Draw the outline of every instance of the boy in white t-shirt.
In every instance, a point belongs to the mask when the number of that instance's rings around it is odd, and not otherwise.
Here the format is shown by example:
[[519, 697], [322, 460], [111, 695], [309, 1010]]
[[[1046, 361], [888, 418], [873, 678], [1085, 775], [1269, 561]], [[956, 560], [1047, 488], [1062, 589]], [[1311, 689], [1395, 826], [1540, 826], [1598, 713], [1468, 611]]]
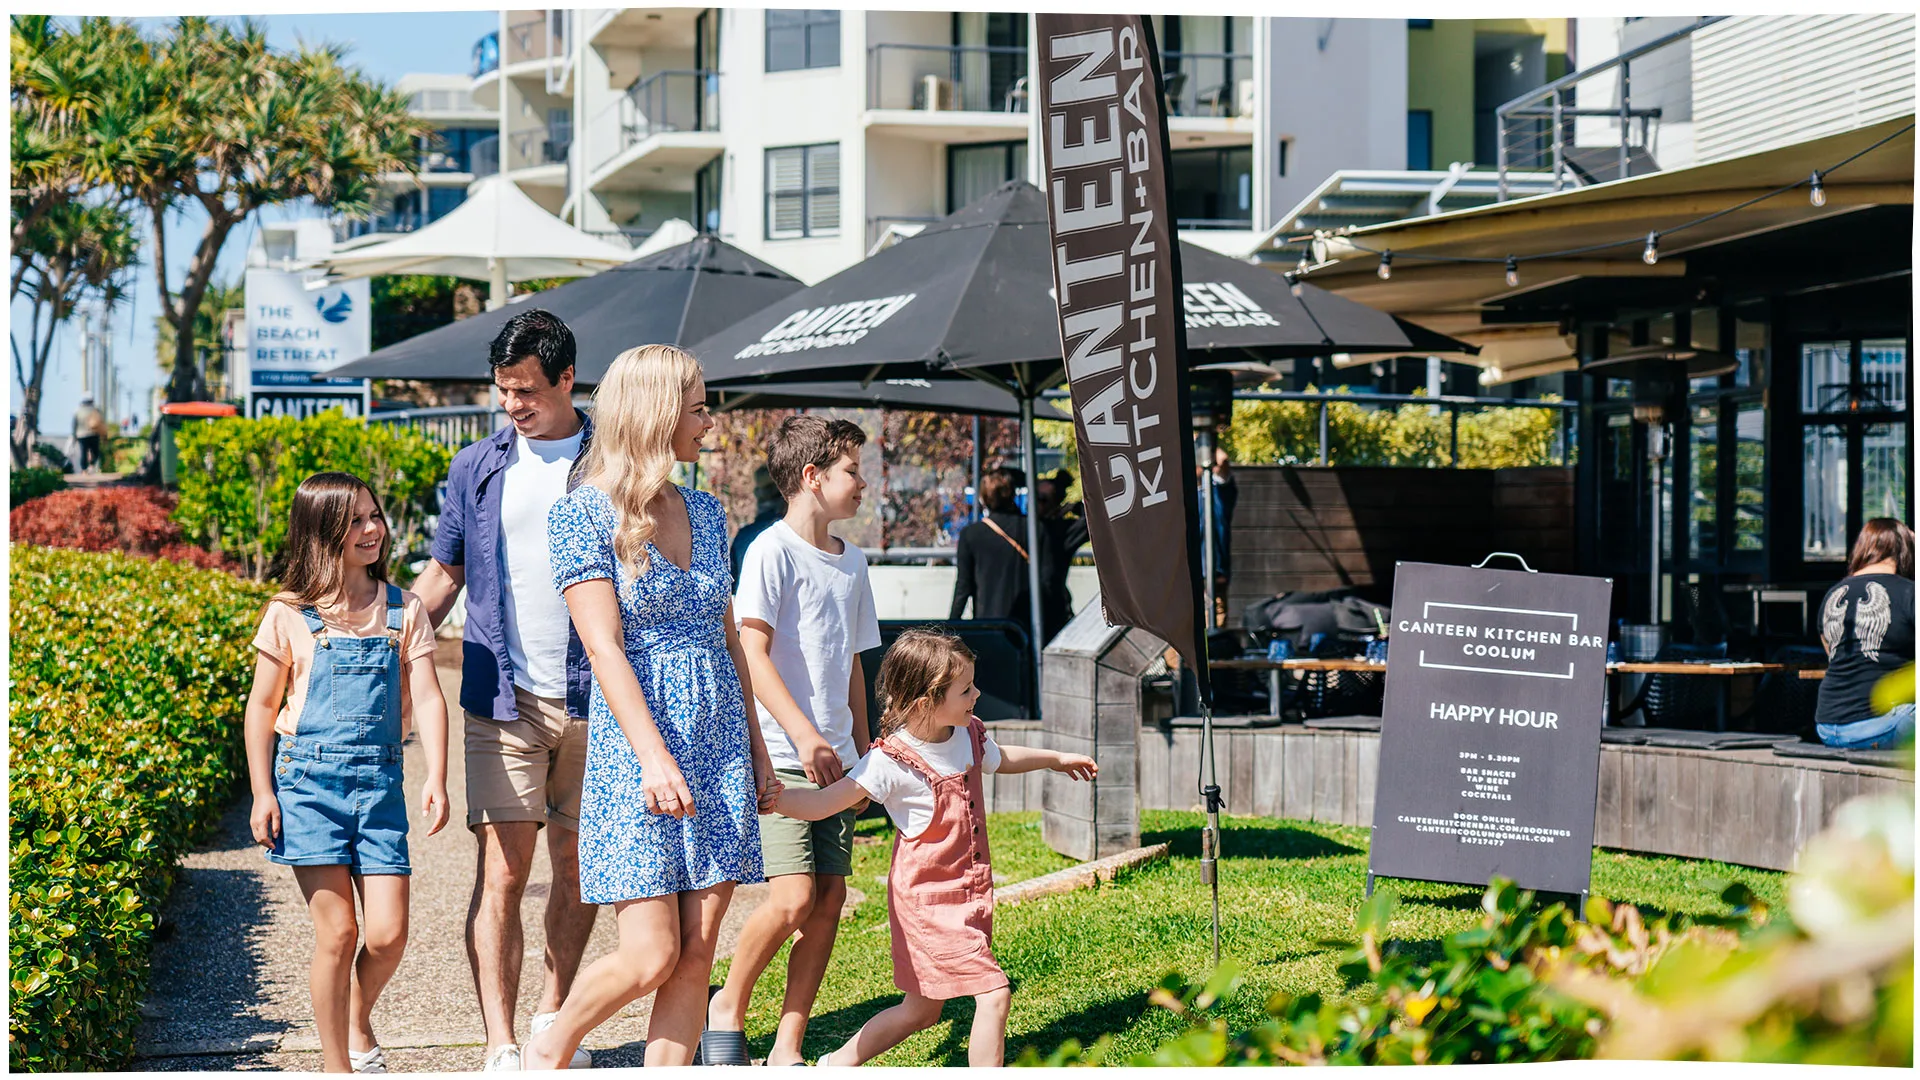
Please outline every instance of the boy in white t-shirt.
[[[866, 435], [851, 422], [800, 414], [785, 420], [768, 444], [769, 469], [789, 507], [783, 519], [756, 537], [746, 554], [733, 602], [754, 691], [756, 716], [776, 772], [787, 785], [805, 789], [830, 786], [867, 752], [870, 738], [860, 652], [882, 644], [862, 550], [830, 534], [829, 524], [855, 516], [865, 487], [857, 461]], [[855, 807], [811, 823], [771, 813], [760, 817], [764, 865], [770, 893], [743, 926], [726, 983], [711, 998], [705, 1064], [748, 1064], [741, 1032], [755, 983], [776, 952], [796, 931], [778, 1033], [765, 1061], [770, 1067], [802, 1063], [801, 1046], [809, 1015], [831, 952], [851, 870]]]

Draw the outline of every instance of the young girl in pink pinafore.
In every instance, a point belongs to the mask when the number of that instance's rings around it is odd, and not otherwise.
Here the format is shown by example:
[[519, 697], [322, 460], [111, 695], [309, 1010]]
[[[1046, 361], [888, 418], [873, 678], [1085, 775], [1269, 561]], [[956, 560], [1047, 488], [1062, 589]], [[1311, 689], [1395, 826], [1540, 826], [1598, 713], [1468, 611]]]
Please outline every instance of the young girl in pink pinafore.
[[977, 1003], [969, 1044], [970, 1066], [1002, 1065], [1011, 986], [991, 952], [994, 895], [981, 778], [983, 772], [1016, 773], [1050, 768], [1080, 780], [1092, 780], [1098, 769], [1090, 757], [996, 744], [971, 710], [980, 693], [973, 683], [974, 655], [956, 636], [931, 627], [904, 632], [888, 651], [876, 679], [882, 708], [881, 737], [847, 775], [819, 790], [786, 789], [777, 812], [804, 820], [820, 820], [869, 798], [885, 807], [897, 830], [887, 888], [894, 978], [905, 999], [871, 1018], [848, 1042], [817, 1062], [821, 1065], [860, 1065], [939, 1021], [945, 1000], [972, 995]]

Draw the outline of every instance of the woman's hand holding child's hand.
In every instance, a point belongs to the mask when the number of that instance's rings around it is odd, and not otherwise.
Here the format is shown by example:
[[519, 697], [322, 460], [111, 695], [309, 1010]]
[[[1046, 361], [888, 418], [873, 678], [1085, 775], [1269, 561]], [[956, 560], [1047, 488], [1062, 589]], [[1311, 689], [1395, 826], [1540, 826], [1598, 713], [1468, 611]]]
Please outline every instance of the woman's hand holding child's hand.
[[756, 757], [753, 763], [757, 796], [757, 808], [760, 813], [766, 814], [775, 813], [784, 785], [769, 762], [763, 757]]
[[1072, 754], [1062, 754], [1058, 763], [1054, 764], [1054, 770], [1063, 773], [1076, 780], [1093, 780], [1098, 774], [1098, 764], [1091, 758], [1084, 755]]
[[252, 834], [256, 842], [265, 847], [272, 848], [281, 831], [281, 814], [277, 799], [274, 794], [255, 795], [250, 818]]
[[450, 811], [449, 798], [444, 781], [426, 784], [422, 793], [421, 815], [429, 824], [427, 835], [431, 836], [438, 833], [448, 823]]

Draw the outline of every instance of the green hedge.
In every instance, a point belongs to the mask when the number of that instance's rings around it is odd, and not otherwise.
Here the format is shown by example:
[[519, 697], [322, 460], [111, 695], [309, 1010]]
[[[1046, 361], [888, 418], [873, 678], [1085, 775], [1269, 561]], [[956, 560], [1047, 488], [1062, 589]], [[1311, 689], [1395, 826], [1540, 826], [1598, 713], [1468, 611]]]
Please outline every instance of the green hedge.
[[173, 864], [216, 822], [244, 771], [243, 708], [251, 677], [250, 639], [269, 590], [220, 572], [125, 556], [13, 545], [11, 549], [11, 713], [10, 1066], [19, 1071], [122, 1069], [132, 1056], [156, 910], [171, 886]]
[[368, 424], [334, 410], [309, 418], [223, 419], [183, 425], [176, 435], [182, 467], [179, 480], [179, 504], [174, 516], [192, 541], [245, 562], [258, 581], [284, 546], [294, 492], [302, 481], [318, 471], [345, 471], [366, 480], [381, 500], [393, 533], [394, 580], [407, 583], [409, 554], [426, 547], [426, 522], [437, 486], [446, 476], [453, 452], [420, 434], [391, 424]]
[[9, 473], [10, 488], [9, 507], [15, 507], [33, 499], [64, 489], [68, 486], [64, 476], [56, 469], [39, 467], [10, 468]]

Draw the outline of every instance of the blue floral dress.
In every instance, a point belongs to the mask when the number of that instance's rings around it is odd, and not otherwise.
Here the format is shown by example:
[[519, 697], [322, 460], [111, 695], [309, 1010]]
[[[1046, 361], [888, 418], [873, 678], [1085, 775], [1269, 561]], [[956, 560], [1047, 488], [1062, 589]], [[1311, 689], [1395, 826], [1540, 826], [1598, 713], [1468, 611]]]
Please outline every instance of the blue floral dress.
[[734, 664], [726, 647], [723, 620], [731, 589], [724, 514], [713, 495], [676, 487], [686, 503], [692, 530], [692, 564], [684, 571], [648, 543], [649, 569], [637, 579], [614, 558], [616, 513], [605, 491], [584, 484], [554, 503], [548, 521], [552, 569], [557, 589], [600, 577], [614, 581], [619, 600], [625, 647], [653, 720], [691, 791], [696, 813], [684, 819], [646, 811], [639, 758], [606, 703], [597, 674], [591, 688], [589, 740], [579, 829], [579, 863], [582, 900], [599, 905], [705, 888], [727, 881], [747, 883], [764, 880], [747, 717]]

